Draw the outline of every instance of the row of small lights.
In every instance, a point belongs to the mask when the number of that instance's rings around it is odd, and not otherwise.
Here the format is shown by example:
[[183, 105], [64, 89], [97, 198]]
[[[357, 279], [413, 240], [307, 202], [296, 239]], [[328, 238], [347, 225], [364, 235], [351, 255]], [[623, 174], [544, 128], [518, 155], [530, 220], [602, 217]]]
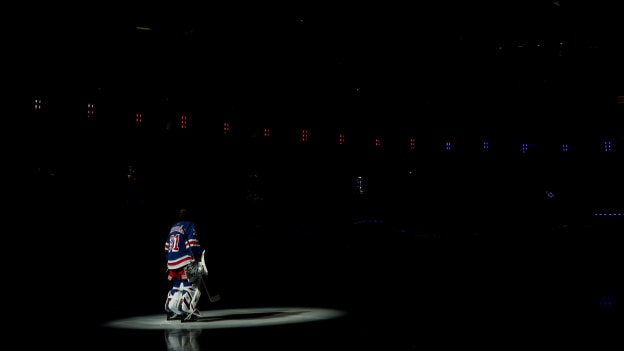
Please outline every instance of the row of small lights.
[[[93, 103], [87, 103], [87, 120], [95, 120], [95, 107]], [[180, 117], [180, 129], [188, 129], [188, 117], [183, 114]], [[309, 142], [309, 131], [306, 129], [301, 129], [301, 142]], [[603, 141], [603, 151], [608, 152], [612, 151], [612, 145], [611, 141]], [[143, 117], [142, 113], [136, 113], [134, 121], [137, 125], [141, 125], [143, 122]], [[35, 99], [34, 104], [34, 109], [39, 112], [42, 108], [42, 99]], [[227, 135], [231, 130], [229, 122], [224, 122], [223, 127], [224, 136]], [[415, 138], [409, 138], [409, 147], [411, 151], [415, 150], [416, 148]], [[529, 149], [529, 144], [525, 143], [521, 143], [521, 152], [525, 155]], [[446, 151], [452, 151], [452, 141], [446, 141], [444, 145]], [[343, 133], [340, 133], [338, 137], [338, 141], [341, 146], [345, 143], [345, 137]], [[271, 137], [271, 130], [268, 128], [263, 128], [263, 137]], [[489, 142], [484, 140], [482, 149], [486, 152], [489, 151]], [[562, 144], [560, 150], [563, 152], [568, 152], [569, 148], [568, 144]], [[374, 141], [376, 147], [381, 147], [381, 139], [377, 136]]]
[[[309, 142], [309, 131], [306, 129], [301, 129], [301, 142]], [[609, 152], [613, 150], [611, 141], [603, 141], [603, 152]], [[409, 138], [409, 147], [412, 152], [416, 149], [416, 138]], [[521, 143], [521, 153], [526, 154], [529, 150], [530, 144], [526, 143]], [[453, 145], [451, 141], [444, 141], [444, 147], [446, 151], [450, 151], [453, 149]], [[339, 133], [338, 137], [338, 141], [341, 146], [345, 143], [345, 138], [344, 133]], [[229, 122], [224, 122], [224, 126], [223, 131], [226, 136], [230, 131], [230, 126]], [[489, 152], [489, 141], [484, 141], [482, 145], [482, 151]], [[263, 137], [271, 137], [271, 130], [268, 128], [263, 128]], [[565, 153], [569, 151], [569, 145], [566, 143], [561, 144], [561, 151]], [[374, 143], [376, 147], [381, 147], [381, 138], [375, 136]], [[186, 116], [181, 116], [181, 128], [186, 129]]]
[[[595, 217], [624, 217], [624, 212], [597, 212], [592, 215]], [[89, 121], [95, 119], [95, 107], [93, 103], [88, 103], [87, 108], [87, 117]], [[188, 119], [186, 115], [181, 115], [180, 120], [180, 129], [188, 129]], [[355, 180], [360, 193], [361, 195], [364, 191], [363, 180], [360, 176]], [[301, 138], [303, 142], [308, 142], [308, 130], [304, 128], [301, 132]], [[141, 113], [135, 113], [135, 123], [139, 124], [143, 124], [143, 117]], [[35, 99], [34, 109], [40, 111], [42, 107], [42, 101], [39, 99]], [[610, 141], [604, 141], [604, 151], [608, 152], [612, 150], [612, 146]], [[230, 131], [230, 126], [229, 122], [224, 122], [224, 134], [228, 134]], [[449, 141], [445, 141], [445, 150], [450, 151], [452, 148], [452, 143]], [[268, 138], [271, 134], [270, 129], [266, 128], [263, 131], [263, 136]], [[522, 153], [527, 153], [529, 145], [523, 142], [522, 147]], [[485, 140], [483, 143], [483, 151], [489, 151], [489, 143]], [[415, 141], [412, 137], [410, 140], [410, 150], [415, 150]], [[340, 133], [339, 138], [339, 144], [344, 144], [344, 134]], [[568, 145], [563, 143], [561, 151], [566, 152], [568, 151]], [[381, 146], [381, 142], [380, 138], [375, 138], [375, 146]]]

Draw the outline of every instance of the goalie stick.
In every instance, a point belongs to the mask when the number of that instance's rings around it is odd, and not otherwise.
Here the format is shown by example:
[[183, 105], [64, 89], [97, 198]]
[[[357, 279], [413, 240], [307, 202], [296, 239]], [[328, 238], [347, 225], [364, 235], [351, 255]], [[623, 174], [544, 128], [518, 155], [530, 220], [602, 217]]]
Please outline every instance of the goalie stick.
[[211, 302], [217, 302], [221, 299], [220, 295], [211, 295], [205, 282], [203, 278], [203, 276], [208, 274], [208, 271], [205, 262], [204, 258], [205, 250], [202, 251], [201, 259], [199, 262], [200, 267], [201, 265], [202, 274], [199, 278], [210, 301]]
[[211, 295], [205, 283], [203, 278], [200, 278], [202, 284], [211, 303], [212, 302], [216, 302], [220, 301], [221, 298], [219, 294], [215, 295]]

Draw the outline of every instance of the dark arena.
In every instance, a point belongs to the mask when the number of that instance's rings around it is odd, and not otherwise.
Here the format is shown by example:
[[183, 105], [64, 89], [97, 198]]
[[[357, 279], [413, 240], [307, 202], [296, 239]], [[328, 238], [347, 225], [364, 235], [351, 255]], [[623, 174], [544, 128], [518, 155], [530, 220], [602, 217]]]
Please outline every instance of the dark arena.
[[7, 240], [6, 262], [15, 262], [15, 288], [7, 305], [12, 338], [24, 348], [82, 348], [171, 351], [368, 349], [421, 350], [461, 347], [508, 349], [514, 347], [613, 349], [622, 348], [624, 189], [624, 36], [615, 7], [561, 0], [538, 2], [515, 1], [486, 4], [455, 1], [405, 5], [374, 4], [204, 5], [153, 3], [126, 5], [15, 5], [5, 45], [9, 111], [5, 109], [6, 171], [14, 216], [5, 221], [20, 240]]

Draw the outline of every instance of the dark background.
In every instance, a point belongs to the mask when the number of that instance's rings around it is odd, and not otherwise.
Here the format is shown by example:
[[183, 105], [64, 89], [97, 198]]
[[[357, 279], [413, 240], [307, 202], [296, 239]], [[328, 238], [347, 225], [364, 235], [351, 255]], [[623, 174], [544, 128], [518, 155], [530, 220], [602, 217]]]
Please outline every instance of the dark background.
[[[72, 303], [89, 307], [96, 320], [160, 311], [166, 295], [163, 243], [179, 206], [194, 208], [215, 283], [228, 305], [302, 303], [345, 307], [382, 316], [394, 306], [431, 316], [460, 311], [499, 317], [501, 304], [521, 315], [543, 314], [571, 316], [570, 323], [603, 314], [601, 300], [621, 298], [617, 269], [621, 266], [619, 235], [622, 223], [622, 106], [621, 39], [615, 9], [602, 4], [578, 4], [564, 1], [533, 4], [517, 1], [502, 5], [453, 2], [419, 5], [319, 5], [230, 7], [153, 5], [64, 7], [49, 5], [10, 12], [7, 42], [9, 102], [6, 133], [10, 172], [18, 180], [7, 187], [18, 194], [17, 234], [24, 229], [26, 248], [15, 253], [54, 282], [45, 291], [31, 289], [25, 295], [50, 307], [67, 300], [66, 286], [79, 285], [88, 292], [72, 296]], [[179, 115], [188, 116], [188, 129], [179, 129]], [[311, 132], [307, 144], [299, 139], [303, 127]], [[95, 105], [95, 118], [86, 116], [89, 102]], [[137, 111], [144, 114], [143, 124], [133, 122]], [[344, 132], [346, 145], [338, 145], [337, 133]], [[360, 175], [364, 180], [362, 194], [355, 181]], [[33, 110], [35, 98], [42, 101], [42, 110]], [[271, 128], [271, 137], [262, 137], [263, 128]], [[611, 142], [612, 151], [604, 152], [605, 141]], [[490, 151], [483, 152], [483, 141], [489, 141]], [[445, 141], [452, 141], [452, 150], [444, 150]], [[411, 136], [416, 149], [408, 149]], [[223, 134], [226, 121], [232, 129]]]

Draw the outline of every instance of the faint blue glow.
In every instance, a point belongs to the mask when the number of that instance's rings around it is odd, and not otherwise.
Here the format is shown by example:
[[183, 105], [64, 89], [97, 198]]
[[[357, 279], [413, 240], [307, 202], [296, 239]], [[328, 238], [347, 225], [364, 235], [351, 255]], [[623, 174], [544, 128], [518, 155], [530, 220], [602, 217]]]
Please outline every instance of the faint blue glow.
[[606, 141], [602, 144], [604, 145], [603, 148], [604, 146], [604, 151], [607, 152], [611, 151], [611, 146], [612, 146], [610, 141]]
[[521, 148], [521, 150], [523, 154], [527, 153], [528, 149], [528, 144], [526, 143], [522, 143]]
[[624, 212], [595, 212], [594, 215], [594, 217], [615, 217], [624, 216]]
[[568, 144], [562, 144], [561, 149], [562, 152], [567, 152], [569, 151]]
[[614, 309], [617, 301], [615, 297], [608, 295], [604, 295], [606, 296], [601, 296], [599, 300], [599, 305], [601, 309], [606, 310], [610, 310]]
[[484, 141], [483, 144], [483, 151], [487, 151], [485, 152], [489, 151], [489, 143], [488, 141]]

